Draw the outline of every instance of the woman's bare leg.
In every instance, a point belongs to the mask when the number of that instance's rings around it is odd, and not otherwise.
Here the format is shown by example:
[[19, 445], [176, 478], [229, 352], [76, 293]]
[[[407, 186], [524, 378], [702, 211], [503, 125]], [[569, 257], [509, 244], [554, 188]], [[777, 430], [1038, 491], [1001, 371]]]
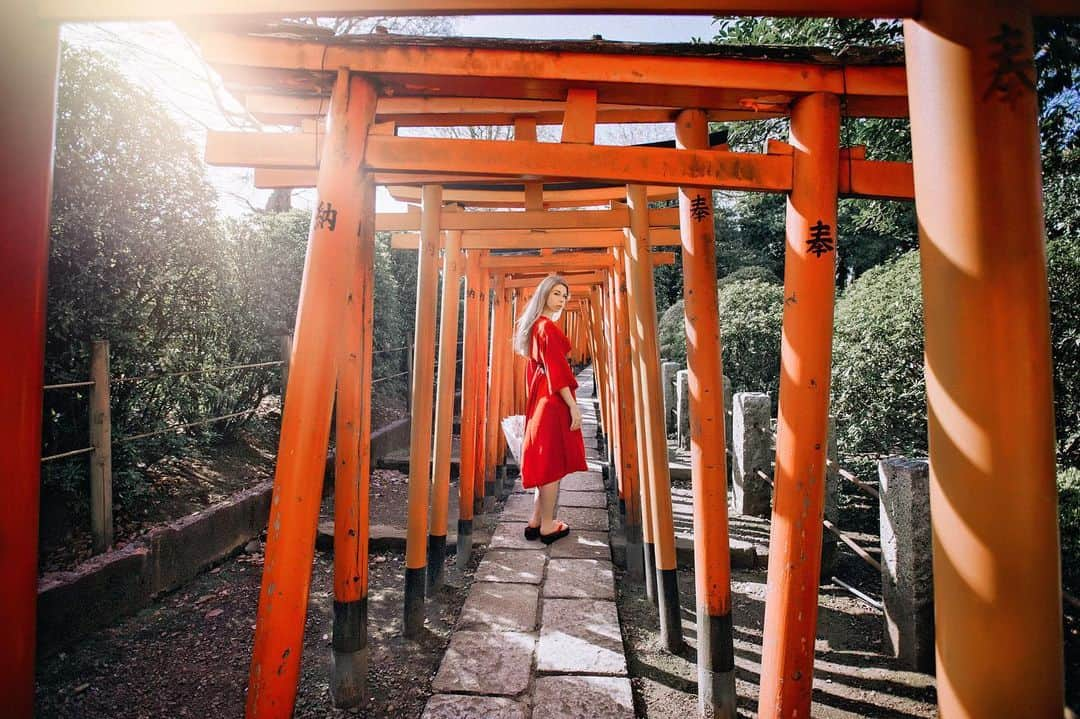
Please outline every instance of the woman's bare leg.
[[536, 488], [534, 491], [534, 497], [533, 510], [528, 525], [531, 527], [539, 528], [541, 524], [541, 517], [542, 513], [541, 506], [541, 498], [540, 489]]
[[540, 530], [542, 534], [551, 534], [559, 530], [561, 523], [555, 520], [555, 512], [558, 495], [558, 490], [560, 482], [556, 481], [543, 486], [539, 488], [539, 502], [541, 514]]

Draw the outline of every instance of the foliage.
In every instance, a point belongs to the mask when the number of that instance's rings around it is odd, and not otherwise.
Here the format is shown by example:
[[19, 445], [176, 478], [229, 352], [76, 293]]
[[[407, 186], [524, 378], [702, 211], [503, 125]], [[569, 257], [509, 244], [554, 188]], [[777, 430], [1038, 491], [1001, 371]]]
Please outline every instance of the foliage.
[[1051, 330], [1051, 338], [1054, 367], [1054, 385], [1056, 424], [1059, 462], [1080, 469], [1080, 238], [1074, 233], [1071, 238], [1059, 237], [1048, 242], [1047, 251], [1049, 263]]
[[1080, 590], [1080, 467], [1061, 468], [1057, 475], [1059, 514], [1059, 526], [1061, 546], [1063, 585], [1073, 592]]
[[[779, 382], [779, 356], [783, 298], [783, 288], [774, 282], [752, 278], [723, 283], [718, 293], [724, 373], [731, 379], [734, 391], [748, 391], [769, 392], [775, 403]], [[686, 337], [684, 325], [684, 304], [679, 300], [665, 312], [661, 319], [658, 332], [661, 356], [666, 360], [686, 364]]]
[[[112, 65], [93, 52], [64, 47], [59, 85], [45, 376], [49, 383], [82, 381], [88, 377], [90, 339], [110, 341], [114, 492], [119, 507], [136, 505], [149, 495], [141, 469], [157, 461], [236, 434], [251, 415], [130, 442], [116, 441], [128, 436], [248, 410], [280, 391], [279, 369], [229, 370], [141, 381], [127, 379], [275, 360], [279, 358], [279, 335], [292, 333], [311, 217], [309, 212], [256, 213], [224, 222], [217, 220], [216, 200], [198, 153], [152, 97], [125, 79]], [[412, 329], [411, 312], [401, 312], [403, 296], [415, 303], [415, 252], [402, 259], [391, 256], [388, 235], [376, 241], [374, 348], [381, 350], [403, 346]], [[43, 433], [45, 454], [87, 446], [87, 397], [84, 391], [52, 391], [45, 394]], [[86, 463], [77, 459], [45, 464], [43, 476], [45, 491], [66, 501], [77, 515], [86, 515]], [[375, 378], [402, 370], [403, 352], [377, 352], [373, 370]], [[377, 394], [404, 393], [402, 380], [378, 385]]]
[[845, 454], [871, 453], [882, 454], [891, 452], [926, 454], [926, 409], [923, 352], [922, 302], [918, 252], [910, 252], [899, 259], [869, 270], [851, 285], [836, 304], [832, 365], [832, 410], [837, 418], [838, 443]]

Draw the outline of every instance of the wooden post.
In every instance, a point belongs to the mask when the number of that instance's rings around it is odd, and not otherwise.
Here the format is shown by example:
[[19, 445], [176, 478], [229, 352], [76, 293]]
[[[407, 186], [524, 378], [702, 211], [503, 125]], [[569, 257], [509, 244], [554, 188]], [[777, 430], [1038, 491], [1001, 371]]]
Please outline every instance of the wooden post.
[[0, 237], [0, 306], [5, 307], [5, 320], [0, 325], [0, 346], [7, 348], [0, 359], [0, 474], [5, 478], [5, 499], [0, 505], [0, 563], [4, 568], [4, 590], [0, 592], [0, 614], [6, 623], [5, 646], [0, 663], [0, 696], [4, 697], [4, 709], [15, 717], [32, 717], [34, 709], [35, 642], [38, 568], [37, 563], [42, 413], [47, 278], [59, 40], [59, 25], [37, 19], [37, 4], [24, 0], [7, 5], [0, 37], [0, 56], [8, 68], [19, 68], [0, 79], [0, 93], [5, 109], [0, 115], [0, 211], [6, 226]]
[[926, 0], [917, 21], [906, 21], [905, 32], [924, 305], [938, 702], [942, 718], [996, 716], [1061, 716], [1063, 703], [1063, 655], [1051, 355], [1032, 24], [1028, 2]]
[[247, 719], [292, 716], [298, 680], [312, 564], [334, 391], [338, 344], [326, 340], [341, 333], [351, 275], [357, 261], [357, 234], [361, 219], [373, 214], [373, 208], [362, 207], [364, 175], [362, 168], [364, 150], [375, 107], [375, 94], [367, 80], [341, 69], [334, 85], [317, 187], [318, 204], [312, 221], [295, 331], [294, 359], [284, 408], [254, 642], [246, 706]]
[[508, 337], [505, 307], [505, 275], [498, 275], [495, 279], [491, 303], [492, 326], [490, 349], [490, 372], [485, 449], [485, 482], [492, 482], [496, 487], [496, 495], [504, 496], [507, 489], [502, 481], [501, 473], [497, 475], [497, 465], [502, 462], [498, 454], [498, 436], [501, 432], [501, 408], [503, 385], [502, 374], [504, 370]]
[[630, 185], [627, 194], [631, 225], [626, 232], [625, 262], [627, 269], [628, 288], [627, 297], [631, 313], [631, 340], [636, 343], [635, 357], [641, 383], [641, 416], [649, 469], [648, 475], [650, 508], [656, 553], [656, 592], [659, 606], [661, 640], [670, 652], [679, 651], [683, 645], [668, 461], [659, 370], [659, 355], [656, 330], [657, 325], [652, 263], [649, 256], [647, 193], [644, 186]]
[[90, 458], [91, 519], [93, 538], [93, 550], [96, 555], [112, 548], [114, 534], [111, 471], [111, 418], [109, 341], [99, 340], [91, 343], [90, 378], [94, 383], [90, 390], [89, 404], [90, 414], [90, 444], [93, 448]]
[[335, 707], [356, 707], [367, 697], [368, 646], [367, 635], [370, 446], [374, 265], [374, 185], [369, 177], [362, 188], [361, 206], [368, 214], [360, 219], [357, 256], [349, 289], [338, 369], [335, 430], [336, 442], [334, 519], [334, 587], [332, 657], [330, 688]]
[[281, 403], [283, 409], [284, 403], [284, 399], [286, 395], [291, 361], [293, 339], [291, 334], [284, 334], [279, 337], [279, 349], [282, 363], [281, 374]]
[[785, 280], [774, 499], [771, 523], [759, 717], [810, 715], [823, 520], [835, 276], [838, 155], [839, 147], [839, 102], [835, 95], [816, 93], [798, 100], [792, 109], [791, 142], [794, 149], [793, 189], [787, 201], [786, 224]]
[[438, 185], [424, 185], [423, 190], [421, 243], [418, 253], [417, 288], [413, 360], [410, 441], [404, 616], [403, 632], [406, 637], [415, 638], [423, 631], [426, 575], [426, 538], [428, 526], [430, 468], [432, 448], [432, 425], [436, 295], [438, 288], [438, 263], [440, 240], [440, 220], [442, 205], [442, 187]]
[[[460, 246], [462, 231], [446, 231], [443, 260], [441, 313], [439, 339], [439, 358], [436, 397], [434, 444], [434, 461], [432, 471], [433, 490], [427, 552], [427, 591], [432, 594], [443, 585], [446, 549], [453, 429], [458, 333], [458, 314], [460, 302], [462, 263]], [[463, 437], [466, 405], [462, 389], [462, 407]]]
[[[703, 717], [735, 719], [736, 703], [730, 585], [731, 581], [727, 502], [726, 435], [720, 324], [716, 286], [715, 236], [712, 195], [709, 188], [680, 188], [678, 196], [683, 258], [685, 320], [690, 407], [691, 472], [694, 509], [694, 557], [695, 567], [699, 714]], [[692, 149], [708, 149], [708, 123], [702, 110], [683, 110], [676, 119], [676, 147]]]
[[412, 408], [412, 389], [413, 364], [414, 360], [413, 341], [413, 337], [407, 337], [405, 349], [405, 386], [410, 389], [406, 394], [407, 410], [411, 422]]
[[616, 365], [618, 369], [621, 437], [620, 442], [620, 464], [623, 477], [627, 543], [627, 574], [637, 580], [644, 580], [648, 599], [655, 602], [655, 552], [653, 546], [652, 530], [646, 467], [646, 448], [640, 428], [638, 408], [637, 373], [633, 359], [627, 292], [622, 248], [613, 248], [616, 264], [612, 274], [614, 298]]

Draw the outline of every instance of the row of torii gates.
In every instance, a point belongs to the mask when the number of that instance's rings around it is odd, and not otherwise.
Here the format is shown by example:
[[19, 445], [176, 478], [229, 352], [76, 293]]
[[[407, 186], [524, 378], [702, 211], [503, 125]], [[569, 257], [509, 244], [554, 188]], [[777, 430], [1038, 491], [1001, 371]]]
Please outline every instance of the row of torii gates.
[[[781, 391], [759, 716], [806, 717], [811, 701], [830, 370], [838, 196], [916, 199], [920, 227], [932, 486], [939, 706], [943, 717], [1061, 716], [1063, 701], [1061, 597], [1054, 473], [1055, 449], [1031, 15], [1080, 13], [1070, 0], [1025, 2], [938, 0], [759, 0], [507, 0], [496, 5], [478, 0], [193, 0], [184, 7], [132, 0], [20, 0], [6, 22], [0, 56], [13, 71], [0, 80], [1, 207], [10, 225], [0, 244], [0, 303], [11, 311], [1, 328], [0, 461], [9, 496], [0, 506], [0, 551], [9, 580], [0, 604], [12, 630], [0, 677], [13, 716], [32, 715], [37, 522], [46, 267], [59, 21], [182, 16], [229, 88], [261, 119], [300, 126], [292, 133], [210, 133], [208, 161], [256, 167], [257, 185], [317, 188], [283, 418], [247, 704], [248, 717], [289, 716], [295, 699], [322, 473], [336, 388], [335, 693], [343, 700], [362, 692], [366, 638], [368, 455], [374, 231], [396, 230], [395, 246], [419, 249], [405, 616], [408, 635], [422, 630], [425, 583], [438, 584], [445, 552], [459, 277], [466, 277], [459, 542], [468, 551], [472, 517], [490, 494], [504, 447], [497, 420], [521, 409], [520, 361], [510, 354], [509, 334], [517, 302], [549, 270], [566, 273], [577, 301], [566, 313], [578, 360], [592, 359], [598, 381], [601, 420], [625, 509], [629, 574], [646, 581], [659, 606], [662, 640], [673, 649], [681, 643], [670, 496], [659, 384], [651, 265], [672, 260], [653, 246], [682, 245], [690, 379], [699, 680], [702, 713], [735, 715], [719, 319], [717, 315], [712, 188], [787, 193]], [[230, 16], [618, 11], [639, 13], [774, 14], [906, 18], [906, 68], [880, 53], [840, 59], [809, 50], [384, 37], [343, 38], [285, 28], [253, 33]], [[915, 166], [867, 160], [863, 149], [839, 147], [841, 117], [907, 117], [910, 111]], [[789, 142], [771, 141], [763, 153], [739, 153], [709, 143], [708, 121], [791, 117]], [[675, 147], [604, 147], [593, 144], [598, 122], [675, 122]], [[400, 127], [515, 125], [513, 142], [397, 136]], [[376, 184], [421, 209], [384, 217], [373, 210]], [[438, 388], [432, 396], [439, 250], [444, 282]], [[561, 143], [536, 143], [536, 124], [562, 124]], [[679, 208], [649, 209], [650, 200], [675, 198]], [[504, 212], [461, 211], [456, 205], [518, 209]], [[540, 255], [504, 255], [507, 249], [540, 249]]]

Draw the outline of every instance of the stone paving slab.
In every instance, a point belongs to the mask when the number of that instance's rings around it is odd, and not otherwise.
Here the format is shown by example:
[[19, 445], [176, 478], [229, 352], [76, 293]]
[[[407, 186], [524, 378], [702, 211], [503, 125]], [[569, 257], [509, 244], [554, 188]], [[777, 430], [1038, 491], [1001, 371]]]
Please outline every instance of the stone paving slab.
[[525, 719], [525, 710], [519, 703], [507, 698], [463, 695], [439, 694], [429, 698], [422, 715], [421, 719]]
[[612, 565], [610, 561], [594, 559], [553, 559], [549, 562], [543, 590], [544, 597], [567, 598], [583, 598], [615, 600]]
[[567, 676], [546, 676], [538, 679], [533, 692], [534, 705], [533, 716], [537, 719], [561, 717], [587, 717], [591, 719], [633, 719], [634, 711], [631, 685], [629, 679], [621, 677]]
[[562, 479], [560, 486], [563, 491], [604, 491], [603, 480], [600, 472], [590, 471], [573, 473]]
[[627, 667], [615, 602], [586, 599], [545, 599], [539, 641], [537, 649], [538, 671], [549, 673], [577, 673], [607, 675], [626, 675]]
[[493, 549], [531, 549], [542, 552], [545, 547], [542, 543], [526, 540], [523, 535], [526, 522], [500, 522], [496, 527], [490, 541], [489, 547]]
[[560, 507], [557, 512], [558, 519], [564, 521], [574, 530], [605, 531], [609, 529], [609, 521], [607, 509], [572, 507]]
[[479, 582], [501, 582], [535, 584], [540, 584], [543, 579], [546, 556], [545, 552], [520, 549], [490, 549], [486, 553], [475, 574], [474, 581]]
[[501, 521], [513, 521], [528, 522], [532, 515], [534, 502], [534, 496], [530, 493], [524, 494], [516, 494], [508, 497], [502, 511]]
[[574, 491], [562, 490], [559, 494], [559, 506], [567, 507], [606, 508], [607, 504], [606, 493], [598, 491]]
[[608, 533], [595, 531], [572, 531], [567, 537], [557, 541], [550, 546], [550, 558], [574, 558], [611, 559], [611, 553]]
[[513, 696], [526, 690], [530, 679], [529, 672], [522, 668], [530, 666], [537, 639], [535, 634], [495, 631], [454, 631], [443, 660], [432, 684], [432, 690], [437, 693], [446, 693], [450, 692]]
[[472, 586], [457, 623], [457, 628], [472, 630], [499, 630], [523, 632], [530, 632], [536, 630], [536, 625], [539, 591], [537, 586], [525, 584], [475, 582]]

